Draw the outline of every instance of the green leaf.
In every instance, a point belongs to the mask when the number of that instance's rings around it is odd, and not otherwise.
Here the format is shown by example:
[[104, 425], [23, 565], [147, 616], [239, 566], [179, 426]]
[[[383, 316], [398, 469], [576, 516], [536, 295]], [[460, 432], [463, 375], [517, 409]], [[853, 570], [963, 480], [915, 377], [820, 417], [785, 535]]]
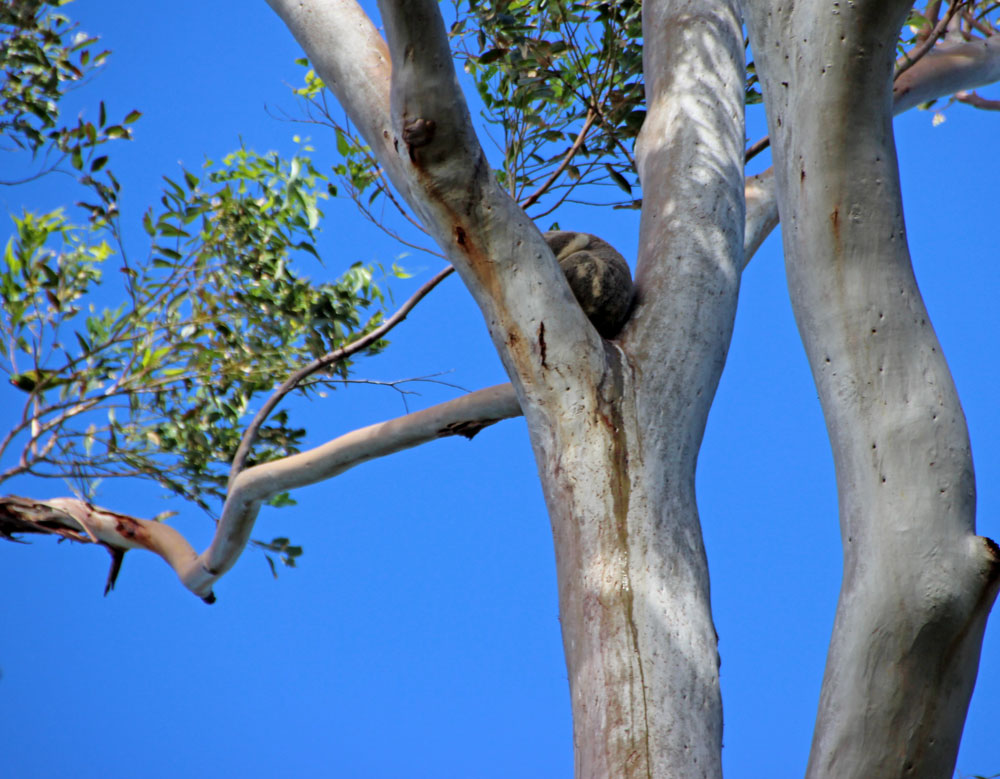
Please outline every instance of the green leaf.
[[483, 65], [491, 63], [501, 59], [507, 54], [508, 49], [504, 48], [494, 48], [478, 57], [478, 62]]
[[632, 194], [632, 188], [624, 177], [619, 172], [615, 170], [607, 163], [605, 167], [610, 177], [620, 189], [630, 195]]

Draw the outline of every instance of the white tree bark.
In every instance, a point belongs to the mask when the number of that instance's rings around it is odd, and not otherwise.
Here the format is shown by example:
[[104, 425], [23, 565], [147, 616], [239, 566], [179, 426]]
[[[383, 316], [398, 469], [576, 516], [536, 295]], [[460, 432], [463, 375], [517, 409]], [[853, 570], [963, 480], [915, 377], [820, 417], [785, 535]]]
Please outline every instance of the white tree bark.
[[748, 23], [767, 108], [792, 303], [825, 414], [836, 464], [844, 555], [844, 575], [807, 776], [814, 777], [950, 777], [976, 673], [984, 625], [1000, 579], [1000, 554], [995, 544], [974, 534], [975, 500], [972, 462], [963, 412], [912, 272], [904, 228], [891, 119], [894, 41], [910, 4], [904, 0], [828, 4], [815, 0], [782, 7], [750, 0]]
[[893, 110], [898, 114], [922, 103], [964, 90], [968, 90], [994, 83], [1000, 79], [1000, 34], [989, 38], [959, 43], [950, 43], [939, 45], [898, 78], [894, 85], [895, 106]]
[[[791, 296], [830, 428], [840, 488], [846, 571], [808, 774], [815, 777], [944, 776], [950, 771], [975, 674], [983, 627], [1000, 579], [1000, 554], [993, 543], [975, 536], [972, 468], [962, 412], [912, 277], [905, 241], [891, 129], [893, 41], [907, 2], [799, 3], [793, 8], [746, 0], [774, 143], [775, 169], [743, 181], [743, 41], [737, 0], [645, 0], [643, 14], [648, 115], [636, 150], [644, 197], [634, 313], [617, 339], [605, 342], [587, 322], [538, 230], [498, 186], [485, 161], [460, 92], [436, 0], [382, 3], [388, 45], [353, 0], [267, 0], [289, 27], [375, 153], [389, 178], [439, 242], [479, 304], [512, 382], [340, 437], [309, 452], [245, 470], [234, 478], [212, 545], [200, 555], [173, 529], [69, 500], [0, 502], [0, 534], [26, 528], [104, 544], [118, 561], [124, 549], [145, 548], [162, 555], [189, 589], [211, 601], [213, 585], [244, 550], [261, 503], [279, 492], [334, 477], [353, 465], [445, 435], [467, 434], [524, 410], [552, 523], [579, 777], [720, 777], [722, 716], [707, 570], [694, 492], [697, 455], [730, 340], [742, 269], [783, 214]], [[953, 43], [919, 61], [896, 83], [895, 110], [1000, 78], [997, 36], [985, 42]]]
[[[337, 21], [347, 3], [271, 0], [359, 127], [384, 136], [369, 138], [392, 178], [448, 255], [479, 304], [525, 413], [555, 535], [562, 621], [573, 705], [578, 776], [718, 776], [720, 769], [721, 723], [716, 645], [708, 601], [708, 579], [693, 493], [695, 457], [729, 341], [742, 260], [742, 40], [736, 3], [647, 3], [647, 29], [657, 30], [661, 48], [672, 35], [678, 50], [651, 57], [650, 67], [665, 77], [673, 67], [684, 75], [650, 87], [653, 120], [644, 135], [643, 181], [688, 174], [690, 183], [655, 202], [645, 225], [636, 314], [617, 343], [605, 344], [582, 315], [538, 230], [497, 186], [478, 146], [458, 87], [436, 2], [384, 3], [381, 7], [392, 63], [390, 129], [364, 112], [382, 115], [386, 104], [364, 106], [351, 98], [342, 58], [372, 62], [353, 71], [367, 95], [388, 87], [374, 54]], [[699, 99], [711, 89], [710, 105]]]
[[[522, 413], [515, 394], [509, 383], [488, 388], [411, 414], [355, 430], [311, 450], [242, 470], [232, 483], [210, 547], [199, 555], [178, 531], [160, 522], [123, 515], [70, 497], [40, 501], [12, 496], [0, 498], [0, 537], [11, 537], [20, 533], [51, 533], [85, 543], [98, 543], [108, 548], [117, 561], [126, 550], [145, 549], [161, 556], [187, 588], [208, 602], [214, 602], [213, 584], [233, 566], [247, 545], [261, 505], [273, 496], [289, 490], [330, 479], [359, 464], [446, 436], [461, 435], [471, 438], [484, 427]], [[114, 569], [108, 585], [113, 585]]]

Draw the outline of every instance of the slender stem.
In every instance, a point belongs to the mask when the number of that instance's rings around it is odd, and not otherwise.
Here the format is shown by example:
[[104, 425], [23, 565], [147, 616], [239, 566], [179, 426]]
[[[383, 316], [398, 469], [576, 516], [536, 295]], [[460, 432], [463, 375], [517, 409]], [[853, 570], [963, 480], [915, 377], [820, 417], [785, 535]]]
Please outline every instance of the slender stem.
[[1000, 111], [1000, 100], [992, 100], [980, 97], [976, 92], [960, 91], [955, 96], [958, 101], [980, 109], [989, 110]]
[[381, 325], [362, 337], [315, 360], [295, 372], [274, 391], [254, 417], [244, 433], [232, 463], [229, 480], [229, 486], [244, 468], [252, 446], [256, 439], [261, 426], [280, 401], [304, 379], [319, 370], [342, 360], [366, 348], [377, 341], [404, 320], [413, 307], [442, 281], [454, 271], [453, 266], [447, 266], [422, 286], [391, 316]]
[[525, 210], [532, 205], [547, 191], [566, 168], [583, 144], [591, 126], [596, 118], [596, 113], [588, 109], [587, 117], [573, 144], [568, 151], [559, 165], [539, 188], [519, 204]]
[[769, 136], [764, 136], [746, 149], [744, 163], [749, 162], [754, 157], [770, 146], [770, 140]]
[[945, 15], [939, 19], [930, 33], [924, 41], [906, 53], [897, 61], [894, 80], [911, 67], [931, 50], [946, 31], [949, 24], [959, 9], [966, 4], [965, 0], [954, 0]]

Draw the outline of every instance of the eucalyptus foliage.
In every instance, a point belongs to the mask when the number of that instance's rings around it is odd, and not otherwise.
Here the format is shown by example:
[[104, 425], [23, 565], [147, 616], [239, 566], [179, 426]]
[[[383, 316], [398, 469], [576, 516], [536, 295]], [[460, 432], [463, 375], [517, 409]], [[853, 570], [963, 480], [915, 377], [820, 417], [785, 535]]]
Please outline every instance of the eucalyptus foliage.
[[[225, 494], [228, 467], [255, 406], [294, 370], [359, 338], [383, 321], [384, 278], [404, 275], [400, 268], [354, 263], [334, 281], [313, 283], [302, 268], [323, 271], [316, 242], [323, 201], [338, 190], [316, 167], [305, 142], [291, 159], [241, 148], [196, 173], [184, 169], [176, 179], [166, 177], [161, 202], [145, 211], [141, 225], [149, 239], [149, 254], [138, 261], [126, 255], [117, 205], [119, 186], [102, 144], [131, 138], [129, 127], [141, 114], [132, 110], [120, 124], [110, 124], [101, 102], [96, 123], [63, 124], [59, 102], [76, 82], [90, 78], [109, 53], [91, 54], [98, 39], [82, 35], [59, 9], [63, 2], [6, 3], [0, 10], [3, 37], [0, 130], [13, 156], [28, 154], [37, 162], [34, 177], [68, 166], [84, 192], [77, 211], [64, 207], [15, 215], [0, 269], [2, 368], [25, 401], [0, 443], [0, 455], [14, 454], [16, 461], [0, 473], [0, 482], [20, 474], [68, 479], [88, 498], [107, 476], [148, 478], [214, 513]], [[280, 409], [260, 427], [247, 464], [283, 457], [298, 451], [307, 430]], [[299, 394], [350, 376], [352, 360], [343, 359], [299, 385]], [[267, 546], [291, 563], [301, 550], [281, 538]], [[378, 340], [360, 354], [377, 353], [386, 343]], [[348, 169], [349, 159], [333, 170], [335, 177]]]

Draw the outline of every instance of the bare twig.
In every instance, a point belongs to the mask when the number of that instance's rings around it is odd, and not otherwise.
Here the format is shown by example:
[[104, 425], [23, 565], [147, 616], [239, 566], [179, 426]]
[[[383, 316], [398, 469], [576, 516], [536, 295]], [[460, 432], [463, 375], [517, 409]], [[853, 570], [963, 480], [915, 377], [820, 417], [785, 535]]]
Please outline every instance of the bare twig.
[[764, 136], [746, 149], [745, 156], [745, 163], [749, 161], [770, 146], [770, 140], [769, 136]]
[[586, 119], [573, 144], [567, 152], [560, 164], [540, 186], [519, 205], [525, 210], [535, 203], [552, 185], [567, 167], [586, 139], [587, 134], [597, 116], [594, 111], [588, 110]]
[[993, 100], [981, 97], [975, 92], [962, 91], [955, 94], [955, 98], [960, 102], [984, 110], [1000, 111], [1000, 100]]
[[953, 0], [946, 14], [937, 21], [930, 33], [920, 44], [904, 54], [897, 62], [894, 76], [894, 80], [911, 67], [931, 50], [940, 38], [947, 30], [949, 24], [959, 10], [964, 6], [968, 4], [968, 0]]

